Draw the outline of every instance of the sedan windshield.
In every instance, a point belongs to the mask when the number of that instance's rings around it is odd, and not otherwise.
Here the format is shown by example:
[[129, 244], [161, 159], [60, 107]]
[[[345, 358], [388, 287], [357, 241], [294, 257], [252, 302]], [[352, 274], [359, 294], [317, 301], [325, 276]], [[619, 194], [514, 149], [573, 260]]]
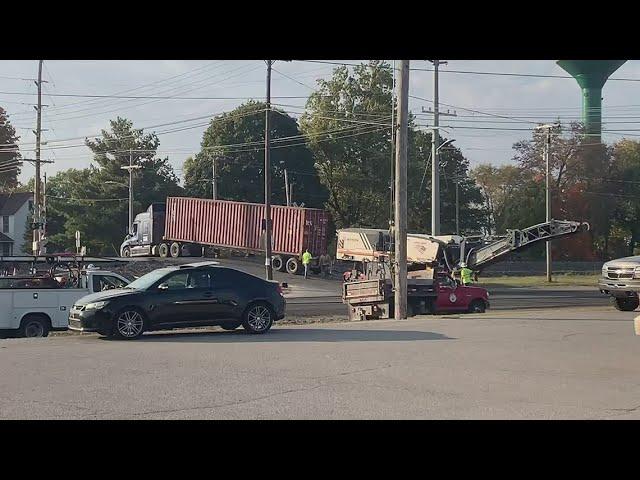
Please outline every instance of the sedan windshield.
[[148, 273], [142, 276], [129, 284], [125, 288], [132, 289], [145, 290], [155, 283], [174, 269], [166, 268], [161, 268]]

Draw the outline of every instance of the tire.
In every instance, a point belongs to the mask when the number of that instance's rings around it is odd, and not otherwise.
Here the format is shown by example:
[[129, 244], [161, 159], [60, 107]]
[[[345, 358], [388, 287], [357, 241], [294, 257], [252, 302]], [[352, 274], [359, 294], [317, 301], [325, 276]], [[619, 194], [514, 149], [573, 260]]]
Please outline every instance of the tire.
[[267, 332], [271, 327], [273, 323], [274, 315], [273, 309], [265, 302], [256, 302], [249, 305], [243, 314], [242, 326], [248, 333], [255, 334], [262, 334]]
[[170, 254], [169, 250], [169, 246], [165, 243], [161, 243], [158, 248], [158, 252], [160, 257], [163, 258], [167, 258]]
[[242, 323], [243, 322], [227, 322], [229, 323], [222, 324], [219, 326], [223, 329], [228, 331], [232, 331], [237, 329]]
[[620, 297], [611, 297], [611, 302], [616, 309], [620, 311], [634, 311], [640, 305], [640, 300], [636, 297], [628, 297], [624, 298]]
[[301, 265], [297, 258], [293, 257], [292, 257], [287, 260], [286, 265], [286, 269], [287, 273], [294, 275], [298, 275], [301, 271]]
[[277, 255], [272, 258], [272, 268], [275, 270], [282, 272], [285, 270], [285, 263], [283, 260], [282, 256], [278, 255]]
[[22, 320], [19, 331], [19, 336], [27, 338], [43, 338], [48, 336], [50, 330], [49, 319], [43, 315], [29, 315]]
[[470, 305], [468, 309], [469, 314], [470, 313], [484, 313], [486, 310], [486, 306], [483, 300], [473, 300]]
[[112, 332], [112, 336], [118, 339], [127, 340], [134, 340], [139, 338], [145, 330], [146, 322], [144, 314], [139, 310], [135, 308], [125, 308], [116, 314], [114, 317]]
[[170, 246], [170, 254], [172, 258], [176, 258], [180, 257], [181, 253], [181, 247], [179, 243], [177, 242], [173, 242]]
[[129, 247], [124, 247], [122, 251], [122, 257], [128, 258], [131, 256], [131, 252]]

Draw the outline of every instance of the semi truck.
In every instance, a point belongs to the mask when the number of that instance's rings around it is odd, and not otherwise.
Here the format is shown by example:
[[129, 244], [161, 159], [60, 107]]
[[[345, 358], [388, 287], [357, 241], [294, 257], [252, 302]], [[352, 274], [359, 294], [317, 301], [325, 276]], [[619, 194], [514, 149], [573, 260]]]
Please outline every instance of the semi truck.
[[[235, 250], [251, 253], [265, 252], [265, 213], [263, 204], [184, 197], [168, 197], [165, 203], [154, 203], [144, 212], [136, 215], [131, 232], [125, 239], [120, 248], [120, 256], [125, 257], [144, 256], [175, 257], [204, 255], [206, 248]], [[271, 207], [272, 239], [272, 265], [275, 270], [298, 274], [302, 269], [301, 257], [308, 248], [316, 264], [319, 256], [327, 252], [327, 242], [329, 217], [326, 210], [275, 205]]]

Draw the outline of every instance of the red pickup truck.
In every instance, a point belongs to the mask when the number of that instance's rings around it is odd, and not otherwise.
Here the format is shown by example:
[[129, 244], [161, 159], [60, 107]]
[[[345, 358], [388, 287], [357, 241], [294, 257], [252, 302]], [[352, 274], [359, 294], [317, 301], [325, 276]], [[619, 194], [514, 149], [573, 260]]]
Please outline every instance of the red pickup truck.
[[[488, 291], [484, 288], [472, 286], [463, 286], [449, 276], [438, 276], [436, 280], [416, 279], [408, 279], [408, 316], [450, 312], [482, 313], [490, 307]], [[370, 279], [366, 280], [347, 281], [343, 285], [343, 302], [348, 305], [349, 317], [353, 320], [384, 319], [393, 317], [394, 293], [390, 279]]]
[[479, 287], [462, 285], [449, 277], [443, 277], [438, 279], [436, 287], [437, 295], [434, 302], [435, 308], [433, 313], [444, 312], [457, 312], [484, 313], [486, 309], [490, 307], [489, 298], [489, 293], [486, 289]]

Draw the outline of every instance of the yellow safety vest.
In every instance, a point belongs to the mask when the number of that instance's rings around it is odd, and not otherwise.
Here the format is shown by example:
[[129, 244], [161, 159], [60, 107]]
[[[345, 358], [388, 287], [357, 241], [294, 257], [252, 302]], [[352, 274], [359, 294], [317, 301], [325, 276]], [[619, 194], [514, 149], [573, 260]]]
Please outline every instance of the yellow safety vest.
[[461, 269], [461, 277], [463, 284], [468, 284], [472, 282], [472, 275], [473, 271], [471, 269], [464, 267], [466, 268]]

